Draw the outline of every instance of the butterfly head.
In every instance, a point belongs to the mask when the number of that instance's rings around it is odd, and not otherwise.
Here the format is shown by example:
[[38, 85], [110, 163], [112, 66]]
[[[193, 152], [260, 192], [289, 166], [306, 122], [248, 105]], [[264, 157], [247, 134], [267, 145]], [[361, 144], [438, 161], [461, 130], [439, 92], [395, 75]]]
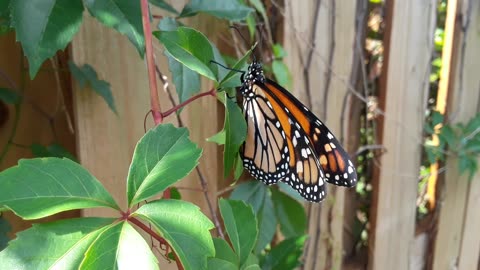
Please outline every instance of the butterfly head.
[[254, 84], [259, 82], [263, 83], [265, 81], [265, 77], [263, 71], [262, 65], [259, 62], [255, 61], [249, 65], [247, 70], [241, 77], [242, 86], [241, 91], [242, 95], [246, 97], [250, 95], [250, 94], [253, 95], [253, 86]]

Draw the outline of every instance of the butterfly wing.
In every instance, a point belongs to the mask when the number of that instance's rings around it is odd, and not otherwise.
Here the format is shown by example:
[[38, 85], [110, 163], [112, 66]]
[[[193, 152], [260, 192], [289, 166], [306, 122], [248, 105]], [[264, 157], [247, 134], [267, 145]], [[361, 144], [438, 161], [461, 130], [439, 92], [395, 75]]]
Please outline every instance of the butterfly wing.
[[291, 94], [278, 84], [268, 79], [261, 85], [271, 97], [276, 99], [278, 103], [282, 104], [291, 117], [294, 123], [308, 138], [313, 147], [319, 163], [325, 175], [326, 181], [332, 184], [349, 187], [355, 186], [357, 179], [356, 171], [353, 163], [346, 152], [330, 130], [307, 108]]
[[287, 158], [288, 168], [286, 175], [282, 175], [281, 180], [285, 182], [291, 186], [308, 201], [317, 202], [322, 201], [325, 197], [326, 193], [325, 188], [325, 179], [313, 146], [308, 137], [289, 110], [274, 96], [270, 92], [264, 84], [256, 84], [254, 87], [254, 93], [262, 93], [261, 96], [267, 100], [270, 108], [277, 119], [276, 126], [282, 128], [282, 133], [286, 146], [284, 150]]
[[267, 99], [260, 88], [249, 98], [243, 98], [243, 110], [247, 124], [247, 136], [243, 148], [242, 155], [244, 166], [251, 174], [252, 176], [268, 185], [275, 184], [289, 173], [289, 163], [291, 158], [289, 154], [289, 150], [286, 139], [286, 135], [273, 109], [272, 105]]

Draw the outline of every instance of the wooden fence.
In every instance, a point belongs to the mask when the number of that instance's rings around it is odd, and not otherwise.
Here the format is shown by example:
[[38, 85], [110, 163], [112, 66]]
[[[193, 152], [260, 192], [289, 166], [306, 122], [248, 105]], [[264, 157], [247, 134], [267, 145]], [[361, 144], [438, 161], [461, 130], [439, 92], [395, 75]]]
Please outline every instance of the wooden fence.
[[[354, 254], [355, 247], [351, 232], [358, 203], [354, 189], [330, 188], [329, 196], [323, 204], [306, 204], [309, 217], [309, 237], [304, 258], [304, 269], [479, 269], [480, 247], [480, 173], [476, 174], [471, 182], [459, 174], [455, 157], [449, 157], [445, 163], [445, 173], [439, 175], [437, 206], [428, 230], [419, 231], [416, 218], [416, 201], [423, 140], [422, 132], [425, 116], [437, 6], [437, 0], [389, 0], [385, 5], [384, 57], [378, 92], [378, 108], [373, 112], [378, 116], [377, 143], [386, 150], [375, 158], [376, 168], [373, 175], [368, 250]], [[359, 148], [359, 114], [370, 102], [365, 93], [364, 47], [368, 0], [348, 1], [270, 1], [269, 7], [282, 15], [284, 47], [288, 54], [285, 60], [292, 73], [294, 94], [307, 104], [337, 134], [352, 154]], [[73, 94], [73, 108], [77, 154], [82, 164], [103, 182], [119, 202], [125, 202], [124, 182], [136, 142], [144, 134], [143, 119], [149, 108], [147, 74], [145, 65], [126, 38], [104, 27], [86, 15], [84, 24], [71, 46], [71, 58], [78, 64], [88, 63], [96, 69], [100, 77], [111, 83], [119, 115], [112, 113], [102, 99], [90, 91], [82, 91], [72, 84], [62, 91]], [[448, 0], [441, 89], [450, 123], [465, 122], [480, 110], [480, 0]], [[219, 147], [204, 140], [222, 129], [223, 108], [212, 99], [206, 98], [195, 102], [181, 113], [182, 122], [189, 127], [192, 137], [205, 151], [198, 167], [207, 178], [210, 199], [216, 202], [218, 191], [228, 185], [222, 178], [222, 154]], [[211, 40], [227, 50], [231, 50], [222, 35], [231, 35], [224, 23], [201, 14], [187, 22], [207, 34]], [[202, 193], [184, 190], [183, 198], [201, 206], [207, 215], [211, 216]], [[1, 51], [18, 51], [11, 36], [0, 39]], [[197, 173], [193, 173], [179, 186], [201, 188]], [[168, 75], [168, 66], [160, 47], [156, 45], [159, 66]], [[52, 73], [40, 73], [45, 81], [39, 82], [44, 89], [55, 83]], [[15, 152], [1, 168], [12, 166], [21, 155], [29, 157], [28, 153]], [[15, 60], [4, 61], [0, 60], [2, 70], [18, 72], [19, 68], [11, 65]], [[27, 129], [34, 121], [24, 106], [22, 124]], [[30, 133], [26, 144], [39, 138], [48, 143], [47, 135]], [[2, 128], [1, 143], [8, 141], [7, 131], [13, 123], [8, 122]], [[166, 93], [161, 92], [161, 104], [164, 109], [172, 106]], [[104, 209], [93, 209], [81, 213], [85, 215], [107, 215]], [[68, 126], [62, 126], [65, 141], [69, 144]], [[171, 1], [180, 10], [185, 1]], [[16, 231], [25, 227], [17, 221], [13, 221]], [[26, 94], [37, 100], [43, 98], [32, 92]], [[201, 89], [208, 90], [212, 85], [204, 82]], [[172, 264], [161, 269], [175, 269]], [[19, 75], [14, 75], [15, 81], [20, 82]]]

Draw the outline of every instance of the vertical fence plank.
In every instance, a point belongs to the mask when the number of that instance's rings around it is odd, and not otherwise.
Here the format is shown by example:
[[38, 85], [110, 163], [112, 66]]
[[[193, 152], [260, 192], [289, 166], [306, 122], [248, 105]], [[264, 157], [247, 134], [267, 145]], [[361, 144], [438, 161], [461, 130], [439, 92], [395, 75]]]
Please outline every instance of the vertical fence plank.
[[[352, 71], [352, 66], [354, 50], [355, 24], [356, 7], [350, 3], [332, 0], [328, 1], [303, 2], [294, 4], [286, 1], [285, 23], [285, 47], [288, 54], [286, 62], [292, 72], [293, 84], [292, 92], [318, 115], [336, 135], [340, 137], [341, 129], [345, 127], [342, 121], [344, 99], [348, 93], [349, 84], [348, 80]], [[329, 185], [328, 190], [329, 195], [324, 203], [309, 205], [309, 238], [305, 255], [306, 259], [304, 269], [341, 269], [343, 253], [344, 204], [345, 188], [335, 188]]]
[[372, 204], [372, 230], [370, 235], [369, 264], [369, 269], [408, 269], [414, 236], [415, 218], [415, 208], [422, 141], [422, 132], [430, 70], [430, 61], [433, 44], [433, 37], [434, 25], [431, 18], [435, 15], [436, 1], [397, 0], [387, 2], [387, 16], [391, 16], [386, 31], [387, 38], [384, 67], [382, 75], [385, 83], [382, 90], [383, 96], [380, 100], [380, 105], [384, 112], [383, 119], [382, 144], [388, 150], [380, 159], [380, 167], [379, 178], [374, 180], [373, 190], [375, 195]]
[[[474, 269], [478, 267], [480, 252], [480, 236], [477, 231], [480, 226], [480, 219], [477, 211], [480, 206], [480, 173], [476, 174], [470, 183], [467, 175], [460, 175], [458, 168], [458, 159], [454, 157], [448, 157], [446, 163], [445, 186], [439, 201], [440, 211], [437, 234], [433, 257], [433, 269]], [[480, 79], [478, 72], [480, 65], [478, 58], [480, 51], [480, 5], [478, 1], [449, 1], [445, 38], [447, 42], [451, 42], [451, 57], [443, 60], [448, 62], [450, 69], [449, 97], [447, 110], [451, 123], [465, 123], [479, 111], [480, 105]]]

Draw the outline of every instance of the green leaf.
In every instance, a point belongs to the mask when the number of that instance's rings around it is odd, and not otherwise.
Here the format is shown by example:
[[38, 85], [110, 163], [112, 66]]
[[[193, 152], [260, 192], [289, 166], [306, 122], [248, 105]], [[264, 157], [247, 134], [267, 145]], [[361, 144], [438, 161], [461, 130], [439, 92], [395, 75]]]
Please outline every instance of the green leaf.
[[238, 270], [240, 265], [239, 264], [239, 259], [227, 242], [223, 239], [219, 238], [213, 238], [213, 242], [215, 247], [215, 258], [208, 258], [208, 269], [214, 270], [221, 269], [232, 269]]
[[458, 158], [458, 163], [460, 174], [463, 174], [467, 172], [469, 173], [469, 180], [471, 180], [473, 176], [477, 171], [478, 168], [477, 159], [475, 156], [469, 155], [464, 155], [460, 154]]
[[247, 63], [246, 63], [254, 49], [256, 45], [254, 45], [240, 60], [236, 62], [232, 68], [220, 82], [218, 86], [219, 87], [226, 88], [230, 88], [237, 87], [241, 85], [241, 81], [240, 79], [241, 73], [237, 71], [246, 70], [247, 68]]
[[255, 17], [254, 13], [250, 13], [246, 18], [246, 23], [249, 31], [250, 37], [250, 39], [253, 39], [255, 35], [256, 29], [256, 15]]
[[230, 199], [235, 200], [240, 200], [246, 203], [251, 205], [255, 213], [258, 213], [262, 207], [267, 193], [267, 187], [262, 182], [254, 180], [240, 184], [235, 188], [230, 197]]
[[76, 218], [41, 224], [34, 224], [31, 228], [17, 234], [17, 238], [9, 243], [8, 247], [0, 253], [0, 269], [15, 269], [19, 270], [40, 269], [78, 269], [85, 253], [97, 236], [107, 228], [107, 226], [116, 220], [112, 218]]
[[456, 134], [452, 127], [450, 125], [446, 125], [441, 128], [439, 136], [440, 140], [442, 140], [447, 143], [449, 147], [454, 147], [456, 144], [458, 139]]
[[287, 66], [280, 60], [274, 60], [272, 64], [272, 70], [278, 84], [286, 88], [287, 89], [291, 89], [291, 84], [292, 82], [291, 75]]
[[240, 268], [231, 262], [223, 260], [216, 258], [208, 258], [208, 264], [207, 269], [210, 270], [237, 270]]
[[245, 19], [249, 13], [254, 10], [242, 4], [237, 0], [224, 0], [220, 1], [210, 0], [191, 0], [184, 8], [181, 13], [179, 17], [186, 17], [193, 16], [200, 12], [209, 14], [218, 18], [225, 19], [232, 21], [240, 21]]
[[0, 215], [0, 251], [2, 251], [7, 245], [10, 240], [7, 234], [11, 231], [12, 228], [11, 227], [7, 220], [5, 219]]
[[11, 105], [19, 104], [21, 100], [21, 96], [16, 92], [10, 89], [6, 88], [0, 88], [0, 100], [7, 104], [13, 104]]
[[11, 26], [10, 17], [10, 6], [11, 0], [1, 0], [0, 3], [0, 35], [6, 34], [12, 30]]
[[53, 57], [58, 50], [63, 50], [69, 44], [73, 37], [78, 31], [82, 21], [83, 7], [81, 0], [16, 0], [11, 2], [11, 24], [15, 28], [17, 41], [21, 43], [24, 52], [29, 62], [29, 72], [31, 79], [35, 76], [43, 62], [47, 59]]
[[236, 103], [227, 97], [226, 100], [226, 113], [224, 126], [225, 132], [224, 160], [224, 177], [227, 177], [234, 165], [235, 159], [237, 158], [240, 146], [242, 145], [245, 140], [246, 136], [247, 128], [245, 119], [241, 110]]
[[225, 144], [225, 139], [226, 133], [225, 128], [218, 133], [214, 135], [213, 136], [206, 139], [209, 142], [213, 142], [217, 144], [221, 145]]
[[84, 4], [92, 16], [98, 19], [102, 23], [108, 27], [110, 27], [127, 36], [142, 57], [144, 53], [145, 47], [142, 19], [140, 1], [112, 0], [83, 0]]
[[234, 173], [234, 179], [237, 180], [241, 177], [242, 174], [244, 169], [243, 162], [242, 158], [241, 158], [240, 154], [238, 154], [236, 160], [235, 158]]
[[161, 124], [150, 130], [140, 139], [135, 149], [132, 162], [130, 166], [127, 182], [127, 195], [129, 206], [131, 206], [149, 198], [163, 191], [167, 188], [186, 176], [197, 166], [202, 150], [189, 139], [189, 134], [187, 128], [177, 128], [170, 124]]
[[179, 26], [179, 22], [174, 19], [174, 18], [169, 17], [165, 17], [160, 20], [158, 25], [158, 29], [162, 31], [175, 31]]
[[214, 57], [213, 49], [208, 39], [200, 32], [194, 29], [185, 27], [178, 27], [176, 31], [167, 31], [153, 32], [154, 36], [162, 42], [168, 52], [178, 61], [190, 69], [212, 80], [217, 81], [216, 75], [210, 67], [210, 62]]
[[275, 43], [272, 48], [275, 58], [281, 59], [285, 57], [286, 56], [286, 52], [285, 51], [281, 45], [282, 44]]
[[133, 215], [136, 216], [152, 224], [155, 230], [160, 233], [174, 250], [185, 269], [207, 269], [207, 258], [215, 256], [215, 247], [211, 235], [209, 231], [214, 227], [213, 223], [202, 213], [198, 207], [188, 202], [175, 200], [157, 200], [144, 205], [137, 210]]
[[434, 110], [431, 112], [432, 122], [432, 126], [434, 127], [439, 124], [443, 123], [444, 119], [444, 116], [439, 112]]
[[306, 235], [302, 235], [304, 236], [295, 237], [284, 240], [280, 244], [276, 246], [268, 253], [263, 261], [262, 266], [262, 270], [280, 269], [278, 270], [287, 269], [295, 269], [301, 265], [301, 263], [299, 260], [303, 253], [303, 249], [304, 243], [307, 237]]
[[259, 261], [257, 257], [253, 254], [249, 254], [249, 255], [247, 259], [243, 265], [242, 265], [240, 269], [243, 270], [261, 270], [261, 269], [259, 265]]
[[131, 225], [124, 221], [110, 226], [102, 232], [90, 246], [85, 254], [85, 258], [80, 265], [80, 269], [147, 269], [159, 269], [158, 262], [149, 245], [144, 239]]
[[67, 158], [78, 163], [79, 163], [77, 159], [67, 150], [64, 147], [57, 143], [53, 143], [50, 145], [46, 146], [38, 144], [31, 144], [30, 148], [34, 157], [52, 157], [63, 158]]
[[73, 77], [77, 80], [79, 84], [82, 89], [88, 86], [96, 93], [103, 98], [113, 112], [117, 114], [116, 106], [115, 105], [114, 100], [110, 86], [108, 82], [99, 79], [97, 74], [93, 67], [85, 63], [82, 67], [78, 67], [73, 61], [69, 61], [68, 65]]
[[300, 194], [289, 185], [286, 183], [278, 181], [277, 185], [279, 189], [279, 190], [288, 195], [296, 200], [301, 203], [303, 203], [305, 200]]
[[295, 237], [303, 235], [305, 233], [307, 222], [306, 214], [302, 204], [297, 201], [289, 196], [277, 190], [272, 189], [272, 197], [275, 207], [276, 215], [280, 224], [280, 229], [283, 235], [287, 238]]
[[166, 51], [165, 54], [168, 58], [169, 68], [172, 74], [173, 81], [175, 85], [175, 88], [179, 98], [180, 104], [200, 91], [200, 78], [199, 74], [193, 71], [181, 63], [179, 62]]
[[221, 199], [219, 201], [219, 206], [222, 217], [224, 221], [225, 227], [234, 249], [239, 258], [240, 266], [246, 261], [256, 242], [258, 233], [257, 221], [252, 208], [241, 201], [237, 201]]
[[169, 4], [162, 0], [149, 0], [149, 2], [153, 5], [170, 12], [175, 14], [178, 15], [179, 13], [176, 9]]
[[267, 245], [271, 243], [276, 232], [278, 222], [275, 213], [275, 209], [270, 195], [266, 195], [265, 199], [262, 207], [257, 215], [258, 219], [259, 234], [257, 242], [254, 250], [255, 254], [259, 254], [265, 249]]
[[18, 165], [10, 168], [0, 173], [0, 209], [5, 208], [12, 210], [16, 214], [24, 219], [36, 219], [52, 215], [63, 211], [96, 207], [110, 207], [118, 210], [119, 208], [115, 201], [98, 180], [79, 164], [74, 162], [69, 159], [49, 158], [38, 158], [34, 159], [26, 159], [20, 160]]

